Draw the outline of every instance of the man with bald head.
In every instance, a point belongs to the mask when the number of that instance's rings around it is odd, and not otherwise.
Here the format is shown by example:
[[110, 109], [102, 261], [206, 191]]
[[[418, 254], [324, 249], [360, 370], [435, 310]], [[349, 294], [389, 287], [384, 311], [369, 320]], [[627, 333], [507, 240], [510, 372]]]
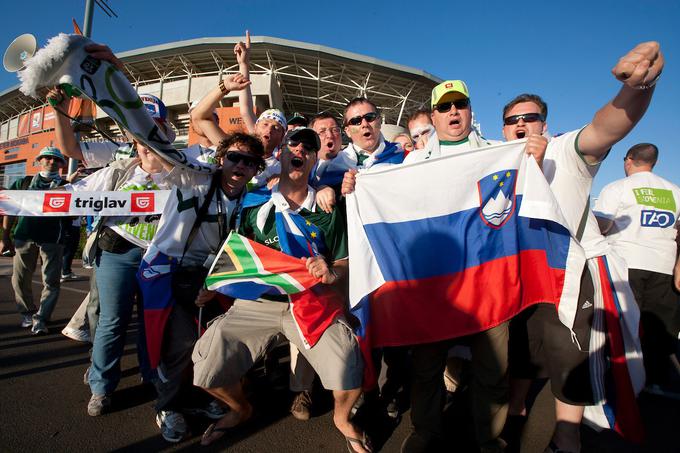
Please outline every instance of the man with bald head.
[[641, 311], [642, 343], [648, 390], [664, 395], [669, 395], [669, 367], [675, 356], [680, 326], [680, 302], [676, 290], [680, 291], [680, 262], [677, 251], [680, 209], [680, 187], [653, 173], [659, 152], [657, 147], [650, 143], [639, 143], [630, 148], [623, 159], [626, 178], [615, 181], [604, 187], [598, 198], [594, 208], [600, 227], [612, 246], [625, 260], [629, 268], [629, 281]]

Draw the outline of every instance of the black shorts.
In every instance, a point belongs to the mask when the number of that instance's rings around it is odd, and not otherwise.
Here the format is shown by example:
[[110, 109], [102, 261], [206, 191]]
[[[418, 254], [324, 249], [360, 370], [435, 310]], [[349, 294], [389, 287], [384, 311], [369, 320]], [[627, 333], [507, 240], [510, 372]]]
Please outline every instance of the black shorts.
[[680, 329], [680, 298], [674, 289], [673, 276], [645, 270], [629, 269], [629, 283], [633, 291], [641, 313], [642, 339], [643, 343], [653, 342], [656, 349], [661, 349], [661, 353], [668, 355], [676, 351], [678, 336]]
[[572, 340], [570, 330], [559, 320], [556, 307], [551, 304], [539, 304], [527, 309], [510, 321], [509, 358], [509, 370], [511, 378], [522, 379], [550, 378], [552, 394], [559, 400], [572, 405], [594, 405], [590, 377], [588, 349], [594, 309], [593, 301], [594, 289], [590, 273], [586, 267], [583, 272], [574, 329], [582, 350]]
[[634, 294], [640, 310], [640, 333], [647, 384], [666, 384], [671, 374], [669, 356], [677, 351], [678, 343], [678, 332], [680, 328], [680, 299], [675, 291], [672, 275], [637, 269], [629, 269], [629, 282]]

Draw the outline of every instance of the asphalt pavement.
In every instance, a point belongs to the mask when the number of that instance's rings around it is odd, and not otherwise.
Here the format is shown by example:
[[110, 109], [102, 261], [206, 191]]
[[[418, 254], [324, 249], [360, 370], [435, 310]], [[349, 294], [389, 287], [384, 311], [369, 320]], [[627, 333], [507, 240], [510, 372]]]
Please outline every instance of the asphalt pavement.
[[[122, 363], [123, 377], [113, 397], [112, 412], [99, 417], [87, 416], [86, 406], [90, 396], [89, 387], [83, 384], [83, 374], [89, 363], [89, 345], [68, 339], [60, 333], [88, 291], [90, 270], [82, 269], [79, 261], [74, 262], [74, 272], [82, 276], [82, 280], [64, 283], [47, 335], [35, 336], [27, 328], [21, 328], [10, 280], [12, 259], [0, 257], [0, 452], [175, 451], [286, 452], [294, 453], [347, 451], [342, 437], [333, 427], [331, 398], [327, 392], [319, 391], [315, 396], [316, 408], [310, 421], [295, 420], [288, 412], [291, 396], [286, 389], [268, 388], [266, 382], [254, 382], [252, 387], [256, 416], [252, 422], [229, 433], [210, 447], [201, 447], [198, 440], [209, 421], [198, 418], [188, 419], [193, 435], [179, 444], [170, 444], [163, 439], [155, 422], [154, 390], [140, 381], [136, 356], [135, 337], [138, 325], [134, 319], [129, 331]], [[638, 447], [627, 444], [611, 432], [597, 434], [587, 428], [582, 429], [584, 452], [633, 452], [680, 453], [680, 402], [643, 394], [640, 403], [647, 436], [644, 445]], [[410, 422], [408, 410], [398, 421], [393, 421], [375, 409], [359, 411], [357, 422], [367, 428], [380, 452], [398, 452], [402, 441], [408, 435]], [[539, 394], [526, 427], [523, 439], [523, 452], [541, 453], [547, 444], [554, 425], [554, 406], [546, 385]], [[451, 452], [474, 451], [468, 398], [464, 391], [446, 414], [448, 440]], [[40, 293], [40, 275], [37, 271], [33, 279], [36, 304]]]

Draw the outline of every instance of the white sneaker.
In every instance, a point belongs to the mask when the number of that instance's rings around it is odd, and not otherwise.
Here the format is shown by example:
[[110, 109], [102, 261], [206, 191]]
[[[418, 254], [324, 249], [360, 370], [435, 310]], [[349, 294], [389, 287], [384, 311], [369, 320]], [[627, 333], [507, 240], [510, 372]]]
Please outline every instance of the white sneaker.
[[35, 315], [34, 315], [32, 319], [32, 328], [31, 330], [32, 334], [36, 335], [41, 334], [47, 334], [48, 330], [43, 320], [39, 316]]
[[173, 411], [161, 411], [157, 413], [156, 422], [161, 430], [162, 437], [168, 442], [177, 443], [184, 439], [188, 435], [188, 431], [185, 419], [181, 413]]
[[72, 273], [61, 275], [60, 282], [62, 283], [66, 281], [74, 281], [80, 279], [80, 276], [77, 275], [71, 272]]
[[91, 343], [90, 333], [89, 330], [84, 330], [74, 329], [68, 326], [66, 326], [61, 332], [61, 334], [73, 340], [81, 342], [87, 342]]
[[21, 327], [25, 328], [32, 327], [33, 323], [33, 319], [31, 314], [21, 314], [22, 318]]

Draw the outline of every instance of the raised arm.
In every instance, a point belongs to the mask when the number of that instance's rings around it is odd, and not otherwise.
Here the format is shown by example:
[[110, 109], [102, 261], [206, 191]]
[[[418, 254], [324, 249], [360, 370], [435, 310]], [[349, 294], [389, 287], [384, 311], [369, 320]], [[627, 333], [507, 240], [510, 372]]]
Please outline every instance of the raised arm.
[[226, 77], [214, 88], [203, 97], [199, 103], [191, 112], [191, 119], [193, 123], [198, 125], [208, 139], [214, 144], [218, 144], [228, 136], [215, 122], [213, 118], [213, 112], [223, 97], [227, 95], [230, 91], [241, 90], [250, 85], [250, 81], [242, 75], [237, 73]]
[[47, 102], [55, 107], [55, 133], [57, 146], [66, 157], [72, 158], [78, 160], [84, 160], [82, 151], [80, 145], [76, 139], [74, 131], [69, 119], [58, 111], [68, 113], [70, 105], [70, 99], [61, 88], [55, 87], [49, 91], [46, 97]]
[[[255, 129], [256, 117], [254, 111], [252, 99], [252, 92], [249, 85], [239, 92], [239, 99], [240, 113], [247, 130], [251, 134], [255, 134]], [[249, 55], [251, 43], [249, 31], [246, 29], [246, 43], [240, 42], [235, 45], [234, 50], [239, 67], [239, 71], [246, 79], [250, 80], [249, 69]]]
[[654, 90], [654, 86], [663, 69], [664, 59], [657, 42], [647, 42], [638, 45], [624, 56], [620, 60], [612, 70], [613, 75], [624, 84], [616, 96], [596, 113], [592, 121], [579, 136], [578, 145], [581, 152], [589, 163], [599, 162], [611, 147], [627, 135], [642, 117], [649, 106]]

